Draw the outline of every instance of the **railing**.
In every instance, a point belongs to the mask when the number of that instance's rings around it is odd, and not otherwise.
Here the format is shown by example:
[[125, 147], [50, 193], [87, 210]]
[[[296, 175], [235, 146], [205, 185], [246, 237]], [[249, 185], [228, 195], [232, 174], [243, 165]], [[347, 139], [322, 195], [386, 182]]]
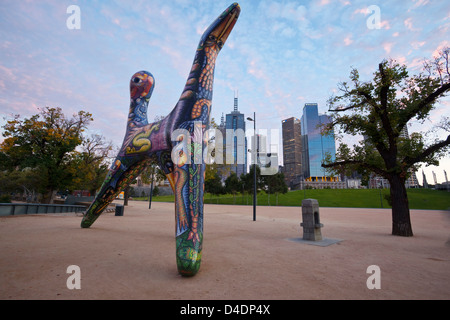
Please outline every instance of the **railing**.
[[86, 211], [86, 206], [78, 205], [47, 204], [21, 203], [0, 203], [0, 216], [18, 215], [25, 214], [41, 214], [54, 213], [77, 212]]

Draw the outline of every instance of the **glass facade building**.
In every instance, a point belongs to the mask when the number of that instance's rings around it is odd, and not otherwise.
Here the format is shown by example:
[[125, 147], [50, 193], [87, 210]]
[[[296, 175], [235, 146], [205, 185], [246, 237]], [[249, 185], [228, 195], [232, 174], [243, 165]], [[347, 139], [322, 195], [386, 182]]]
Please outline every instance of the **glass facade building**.
[[225, 123], [226, 133], [224, 137], [225, 141], [226, 157], [226, 163], [231, 165], [231, 170], [235, 172], [239, 178], [241, 174], [247, 174], [247, 140], [245, 136], [245, 118], [244, 114], [238, 111], [238, 98], [234, 97], [234, 109], [231, 113], [227, 114]]
[[327, 154], [331, 155], [332, 160], [334, 160], [336, 152], [335, 147], [335, 140], [334, 133], [324, 136], [322, 135], [320, 126], [330, 122], [331, 118], [327, 115], [319, 115], [317, 103], [306, 103], [303, 109], [303, 114], [301, 118], [302, 150], [302, 154], [303, 174], [305, 178], [310, 181], [323, 181], [332, 180], [327, 175], [326, 171], [321, 165]]

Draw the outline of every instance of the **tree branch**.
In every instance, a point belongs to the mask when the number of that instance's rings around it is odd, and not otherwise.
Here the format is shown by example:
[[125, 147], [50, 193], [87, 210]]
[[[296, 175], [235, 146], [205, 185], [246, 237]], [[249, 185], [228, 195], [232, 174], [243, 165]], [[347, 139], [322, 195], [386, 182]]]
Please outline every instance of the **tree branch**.
[[415, 157], [408, 157], [410, 156], [405, 157], [404, 161], [407, 165], [409, 167], [426, 159], [426, 158], [442, 148], [450, 145], [450, 135], [448, 135], [446, 140], [443, 140], [431, 146], [426, 149], [419, 155]]
[[360, 107], [360, 105], [349, 105], [351, 106], [343, 107], [338, 107], [335, 109], [328, 109], [329, 112], [341, 112], [349, 110], [355, 108]]
[[387, 108], [387, 96], [389, 88], [390, 87], [386, 80], [386, 75], [383, 68], [383, 64], [381, 62], [379, 65], [379, 69], [381, 77], [381, 85], [380, 96], [379, 96], [381, 104], [383, 110], [386, 110]]
[[406, 116], [401, 118], [397, 124], [397, 128], [400, 129], [404, 127], [410, 119], [419, 113], [422, 109], [426, 108], [429, 104], [433, 103], [442, 95], [447, 91], [450, 90], [450, 82], [441, 86], [433, 92], [430, 94], [418, 104], [415, 108], [411, 108], [407, 114], [406, 112]]
[[381, 76], [381, 86], [380, 95], [381, 109], [375, 109], [375, 111], [379, 116], [388, 137], [389, 141], [389, 147], [390, 151], [396, 152], [396, 148], [395, 137], [393, 129], [388, 117], [387, 111], [388, 95], [389, 90], [390, 86], [387, 80], [385, 72], [383, 68], [383, 63], [379, 64], [379, 68]]

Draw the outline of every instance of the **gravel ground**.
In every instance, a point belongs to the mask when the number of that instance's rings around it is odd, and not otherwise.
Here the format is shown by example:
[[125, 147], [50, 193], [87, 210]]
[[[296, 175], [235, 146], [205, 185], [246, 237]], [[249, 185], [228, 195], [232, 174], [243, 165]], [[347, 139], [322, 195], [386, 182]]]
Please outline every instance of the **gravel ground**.
[[[13, 216], [0, 218], [0, 299], [85, 299], [242, 300], [377, 299], [450, 299], [450, 211], [411, 210], [414, 237], [406, 238], [391, 235], [391, 213], [389, 209], [320, 208], [320, 219], [323, 224], [322, 234], [324, 238], [342, 240], [329, 246], [318, 246], [296, 241], [302, 239], [301, 207], [257, 207], [257, 221], [252, 221], [252, 206], [205, 205], [205, 221], [202, 266], [196, 277], [185, 278], [178, 275], [175, 261], [174, 204], [154, 202], [150, 211], [146, 202], [131, 201], [120, 218], [111, 213], [104, 213], [89, 230], [80, 228], [81, 216], [74, 214]], [[67, 281], [71, 274], [66, 272], [69, 265], [79, 265], [81, 276], [81, 289], [68, 290]], [[379, 266], [379, 289], [368, 289], [366, 280], [373, 275], [366, 270], [373, 265]]]

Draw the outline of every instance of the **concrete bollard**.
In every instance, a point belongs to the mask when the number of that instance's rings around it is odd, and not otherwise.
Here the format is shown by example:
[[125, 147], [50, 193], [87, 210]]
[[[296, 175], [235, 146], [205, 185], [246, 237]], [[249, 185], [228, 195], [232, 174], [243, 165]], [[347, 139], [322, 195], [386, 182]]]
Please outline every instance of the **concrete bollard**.
[[303, 240], [316, 241], [321, 241], [322, 239], [321, 229], [324, 225], [320, 223], [319, 209], [319, 205], [317, 199], [304, 199], [302, 202], [302, 223], [299, 225], [303, 227]]

